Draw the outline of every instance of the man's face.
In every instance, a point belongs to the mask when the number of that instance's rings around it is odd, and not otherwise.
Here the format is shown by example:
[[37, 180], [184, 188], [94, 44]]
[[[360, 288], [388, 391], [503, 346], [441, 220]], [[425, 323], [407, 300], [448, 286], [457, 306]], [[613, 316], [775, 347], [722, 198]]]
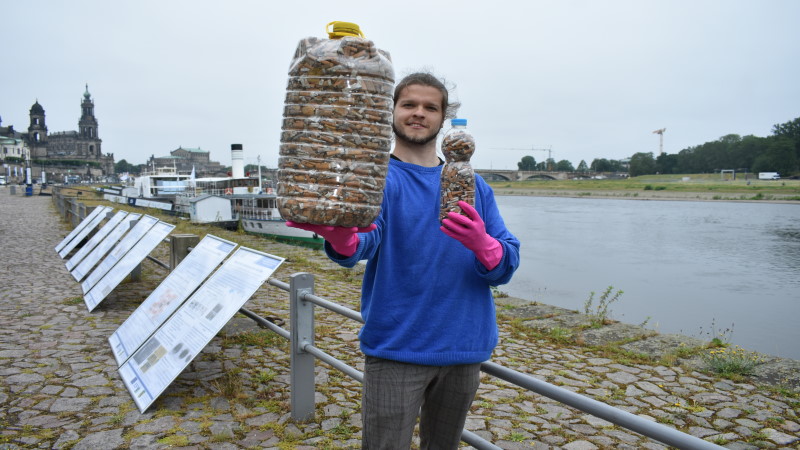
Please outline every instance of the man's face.
[[397, 138], [405, 141], [411, 144], [424, 145], [435, 139], [444, 122], [444, 112], [442, 108], [443, 95], [438, 89], [428, 86], [412, 84], [402, 90], [394, 107], [393, 130]]

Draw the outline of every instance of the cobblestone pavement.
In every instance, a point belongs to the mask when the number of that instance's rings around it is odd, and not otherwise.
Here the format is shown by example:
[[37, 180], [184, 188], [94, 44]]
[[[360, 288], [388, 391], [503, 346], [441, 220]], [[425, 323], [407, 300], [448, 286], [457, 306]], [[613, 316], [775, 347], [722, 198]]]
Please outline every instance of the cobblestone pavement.
[[[87, 312], [79, 287], [53, 249], [72, 228], [60, 219], [49, 197], [10, 195], [6, 188], [0, 191], [0, 449], [27, 448], [83, 449], [232, 448], [358, 448], [360, 435], [360, 384], [317, 361], [316, 417], [308, 423], [295, 423], [290, 417], [287, 341], [255, 325], [239, 315], [206, 348], [144, 414], [140, 414], [120, 379], [107, 339], [166, 274], [155, 264], [145, 261], [142, 281], [124, 282], [92, 313]], [[729, 448], [800, 448], [800, 399], [791, 389], [715, 378], [682, 365], [669, 366], [626, 361], [583, 346], [545, 339], [519, 320], [501, 315], [501, 342], [492, 361]], [[485, 374], [466, 428], [506, 449], [667, 448], [654, 441]], [[258, 237], [208, 228], [211, 233], [288, 259], [273, 276], [285, 282], [292, 272], [314, 272], [316, 294], [337, 303], [357, 307], [359, 272], [336, 267], [314, 250], [288, 246]], [[317, 318], [317, 346], [362, 370], [361, 356], [357, 349], [357, 323], [319, 310]], [[261, 315], [288, 319], [287, 293], [266, 283], [245, 306]], [[168, 251], [160, 246], [152, 255], [166, 262]]]

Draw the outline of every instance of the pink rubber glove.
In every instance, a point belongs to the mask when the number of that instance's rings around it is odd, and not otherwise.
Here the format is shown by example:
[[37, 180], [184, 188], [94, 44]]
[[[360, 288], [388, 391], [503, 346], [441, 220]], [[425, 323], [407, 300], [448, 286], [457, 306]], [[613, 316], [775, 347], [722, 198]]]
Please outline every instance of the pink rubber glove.
[[501, 262], [503, 255], [503, 248], [499, 241], [486, 233], [485, 224], [476, 210], [466, 202], [458, 201], [459, 206], [466, 216], [453, 212], [448, 213], [448, 218], [444, 219], [440, 228], [444, 233], [460, 242], [474, 253], [479, 261], [489, 270], [493, 269]]
[[366, 227], [339, 227], [287, 221], [286, 226], [302, 229], [313, 232], [320, 235], [330, 244], [334, 251], [344, 256], [349, 257], [356, 253], [359, 242], [358, 233], [370, 232], [378, 227], [374, 223]]

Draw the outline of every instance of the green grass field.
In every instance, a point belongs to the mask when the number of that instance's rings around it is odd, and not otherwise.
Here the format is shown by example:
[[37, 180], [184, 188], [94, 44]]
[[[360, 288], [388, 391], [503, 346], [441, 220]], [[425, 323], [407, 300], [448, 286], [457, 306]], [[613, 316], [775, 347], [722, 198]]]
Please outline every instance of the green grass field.
[[612, 191], [633, 192], [654, 190], [690, 193], [695, 192], [752, 195], [761, 194], [765, 196], [770, 195], [790, 196], [800, 200], [800, 180], [762, 180], [752, 179], [753, 175], [749, 174], [750, 180], [745, 180], [743, 175], [738, 175], [736, 180], [731, 180], [729, 174], [725, 180], [718, 174], [690, 174], [686, 175], [650, 175], [635, 177], [627, 179], [579, 180], [534, 180], [513, 182], [499, 181], [489, 183], [494, 189], [588, 191]]

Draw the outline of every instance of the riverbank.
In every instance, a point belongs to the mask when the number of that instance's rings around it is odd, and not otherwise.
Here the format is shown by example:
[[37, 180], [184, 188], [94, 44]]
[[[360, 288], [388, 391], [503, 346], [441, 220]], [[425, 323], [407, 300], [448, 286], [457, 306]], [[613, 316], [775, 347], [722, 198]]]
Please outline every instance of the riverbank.
[[[0, 190], [0, 212], [5, 238], [15, 245], [0, 247], [0, 259], [14, 262], [0, 267], [4, 287], [0, 299], [0, 448], [192, 448], [269, 448], [273, 449], [358, 448], [360, 435], [360, 384], [318, 361], [315, 418], [305, 424], [290, 420], [289, 355], [286, 342], [271, 332], [259, 328], [250, 320], [238, 315], [194, 360], [147, 412], [140, 415], [120, 379], [106, 339], [166, 276], [156, 263], [144, 261], [141, 281], [121, 283], [92, 314], [85, 309], [80, 289], [53, 248], [72, 228], [58, 219], [49, 197], [25, 197]], [[611, 345], [596, 345], [593, 334], [627, 327], [613, 324], [583, 331], [583, 344], [563, 337], [567, 318], [575, 312], [559, 311], [521, 299], [498, 298], [499, 343], [491, 361], [730, 448], [794, 448], [800, 440], [800, 402], [797, 392], [782, 384], [768, 385], [749, 378], [731, 380], [718, 377], [678, 361], [643, 357], [642, 351], [618, 347], [634, 342], [619, 332]], [[485, 375], [467, 421], [467, 429], [506, 449], [539, 448], [557, 449], [636, 448], [663, 449], [667, 447], [554, 401]], [[170, 215], [160, 218], [177, 226], [173, 233], [211, 234], [287, 259], [272, 276], [286, 283], [293, 272], [309, 272], [315, 275], [315, 295], [357, 310], [362, 269], [348, 270], [331, 263], [320, 251], [287, 245], [261, 237], [212, 228], [195, 226]], [[363, 371], [357, 338], [359, 324], [318, 308], [316, 346]], [[289, 320], [286, 293], [265, 283], [245, 306], [259, 315]], [[160, 246], [150, 255], [161, 261], [169, 260], [166, 246]], [[560, 326], [542, 326], [546, 320], [563, 320]]]
[[646, 191], [635, 192], [616, 190], [572, 190], [509, 188], [493, 187], [495, 195], [553, 197], [580, 198], [593, 198], [639, 200], [684, 201], [722, 201], [745, 202], [776, 203], [787, 203], [800, 205], [800, 200], [795, 199], [795, 195], [774, 195], [768, 198], [742, 193], [727, 193], [723, 194], [711, 192]]
[[765, 181], [761, 180], [736, 180], [724, 181], [717, 179], [718, 175], [703, 174], [688, 176], [645, 176], [628, 179], [600, 180], [547, 180], [510, 182], [504, 181], [494, 181], [490, 183], [496, 195], [520, 195], [550, 197], [630, 199], [637, 200], [708, 201], [767, 202], [800, 204], [800, 180]]

